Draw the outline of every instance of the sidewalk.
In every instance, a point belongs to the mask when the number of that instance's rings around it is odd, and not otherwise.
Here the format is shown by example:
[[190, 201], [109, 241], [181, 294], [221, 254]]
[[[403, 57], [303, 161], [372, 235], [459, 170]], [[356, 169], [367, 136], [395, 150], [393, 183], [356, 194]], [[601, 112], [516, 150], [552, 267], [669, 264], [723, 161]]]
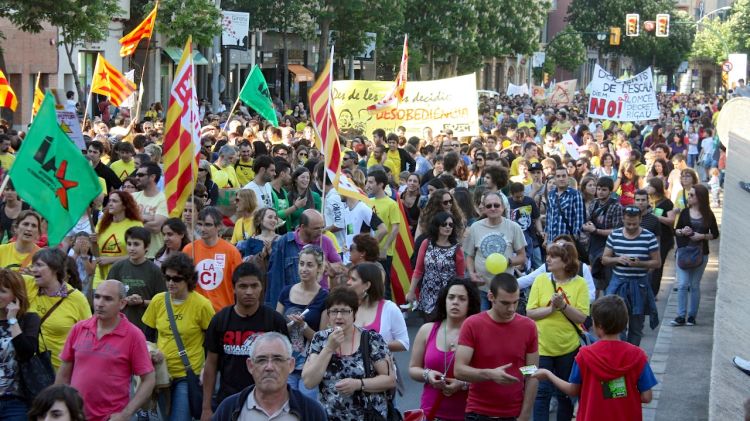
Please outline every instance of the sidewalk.
[[[653, 401], [644, 407], [644, 421], [676, 421], [708, 420], [708, 401], [713, 343], [714, 321], [718, 274], [719, 250], [719, 241], [712, 241], [710, 245], [709, 261], [701, 282], [701, 297], [696, 326], [671, 327], [670, 323], [677, 315], [677, 292], [672, 289], [677, 286], [674, 277], [674, 253], [670, 254], [668, 262], [665, 268], [662, 289], [667, 288], [668, 299], [664, 310], [660, 312], [661, 324], [654, 348], [650, 356], [650, 364], [659, 383], [654, 389]], [[715, 214], [721, 227], [721, 210], [714, 209]]]

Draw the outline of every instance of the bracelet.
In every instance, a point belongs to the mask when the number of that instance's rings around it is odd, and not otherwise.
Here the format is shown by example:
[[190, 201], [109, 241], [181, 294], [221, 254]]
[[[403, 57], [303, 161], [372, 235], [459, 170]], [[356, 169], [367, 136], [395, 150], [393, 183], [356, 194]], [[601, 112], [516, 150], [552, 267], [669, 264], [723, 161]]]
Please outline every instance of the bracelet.
[[359, 390], [364, 391], [365, 387], [364, 380], [363, 378], [360, 378], [361, 385], [361, 389]]
[[422, 375], [424, 382], [425, 383], [429, 383], [429, 372], [432, 370], [425, 368], [423, 371]]

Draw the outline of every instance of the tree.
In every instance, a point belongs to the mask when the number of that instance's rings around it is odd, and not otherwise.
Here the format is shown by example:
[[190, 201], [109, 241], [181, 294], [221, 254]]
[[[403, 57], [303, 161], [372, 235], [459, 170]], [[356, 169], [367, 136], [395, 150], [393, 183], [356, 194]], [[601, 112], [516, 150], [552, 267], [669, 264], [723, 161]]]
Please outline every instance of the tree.
[[654, 63], [656, 68], [663, 74], [667, 76], [667, 89], [674, 89], [674, 75], [681, 63], [689, 58], [695, 36], [695, 21], [685, 12], [681, 11], [677, 11], [672, 15], [669, 36], [665, 38], [655, 38], [656, 41], [654, 47], [653, 56], [657, 58]]
[[691, 57], [695, 59], [702, 59], [709, 60], [719, 65], [723, 63], [728, 57], [728, 52], [737, 50], [738, 46], [738, 42], [733, 33], [732, 23], [728, 22], [722, 22], [718, 17], [713, 19], [704, 19], [699, 26], [698, 32], [695, 36], [692, 48]]
[[729, 24], [732, 30], [731, 33], [733, 39], [730, 42], [739, 52], [750, 53], [750, 39], [747, 35], [750, 31], [750, 0], [736, 0], [732, 5], [730, 12]]
[[[212, 0], [160, 0], [156, 26], [156, 30], [164, 36], [167, 41], [167, 45], [182, 48], [187, 40], [188, 36], [192, 36], [192, 42], [197, 45], [204, 46], [212, 45], [213, 37], [221, 34], [221, 27], [220, 23], [221, 13]], [[150, 2], [141, 8], [145, 15], [153, 9], [154, 1]]]
[[586, 61], [586, 47], [583, 42], [581, 34], [575, 31], [569, 26], [568, 26], [549, 42], [546, 49], [546, 59], [550, 60], [560, 67], [570, 72], [574, 72]]

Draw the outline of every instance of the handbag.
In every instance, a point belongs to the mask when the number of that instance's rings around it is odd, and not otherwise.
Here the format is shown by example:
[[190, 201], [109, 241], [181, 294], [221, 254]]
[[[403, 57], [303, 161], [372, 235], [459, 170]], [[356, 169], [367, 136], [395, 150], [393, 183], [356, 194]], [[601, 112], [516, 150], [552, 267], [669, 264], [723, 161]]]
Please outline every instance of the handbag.
[[[573, 326], [579, 338], [580, 346], [587, 346], [593, 344], [597, 339], [587, 331], [582, 329], [579, 325], [574, 322], [563, 312], [561, 312], [565, 317]], [[553, 294], [557, 291], [556, 283], [552, 275], [550, 273], [550, 279], [553, 286]]]
[[199, 378], [195, 373], [192, 368], [176, 325], [170, 298], [168, 291], [165, 295], [165, 300], [167, 312], [171, 330], [181, 359], [186, 371], [186, 378], [188, 386], [188, 395], [189, 409], [192, 417], [200, 420], [202, 412], [202, 407], [203, 393]]
[[51, 361], [51, 352], [47, 349], [46, 342], [42, 333], [42, 325], [47, 318], [56, 310], [67, 297], [63, 297], [50, 308], [40, 320], [39, 330], [39, 334], [45, 344], [45, 351], [41, 352], [37, 349], [34, 355], [28, 361], [19, 361], [20, 383], [22, 393], [27, 399], [31, 400], [44, 390], [47, 387], [53, 384], [55, 380], [55, 371]]
[[[383, 417], [380, 412], [373, 408], [371, 400], [367, 397], [367, 393], [363, 393], [364, 411], [364, 421], [403, 421], [403, 417], [400, 412], [396, 409], [393, 403], [393, 393], [384, 393], [387, 405], [387, 417]], [[362, 355], [365, 374], [365, 378], [371, 378], [376, 376], [374, 368], [372, 364], [370, 352], [369, 339], [370, 334], [368, 330], [361, 331], [360, 347], [360, 351]]]
[[702, 244], [689, 244], [689, 245], [677, 248], [677, 262], [680, 269], [687, 270], [701, 266], [703, 259], [703, 249]]

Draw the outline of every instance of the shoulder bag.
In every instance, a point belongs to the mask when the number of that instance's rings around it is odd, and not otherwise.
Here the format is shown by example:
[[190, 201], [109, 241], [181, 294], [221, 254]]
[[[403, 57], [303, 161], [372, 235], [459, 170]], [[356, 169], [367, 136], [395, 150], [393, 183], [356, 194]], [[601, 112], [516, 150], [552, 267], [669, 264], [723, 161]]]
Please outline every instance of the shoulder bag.
[[176, 325], [169, 292], [165, 292], [165, 302], [171, 331], [178, 349], [178, 353], [185, 368], [188, 387], [188, 399], [191, 416], [196, 419], [201, 419], [203, 394], [199, 379], [193, 370], [179, 332]]
[[[583, 330], [579, 325], [575, 323], [563, 312], [561, 312], [565, 317], [573, 326], [579, 338], [580, 346], [587, 346], [592, 344], [595, 342], [595, 338], [587, 331]], [[553, 288], [553, 294], [557, 292], [557, 287], [554, 278], [550, 272], [550, 278]], [[567, 305], [570, 305], [569, 301]]]
[[[688, 244], [677, 248], [676, 253], [678, 266], [680, 269], [687, 270], [701, 266], [703, 259], [703, 241], [699, 242], [693, 242], [688, 237]], [[689, 212], [680, 212], [679, 218], [689, 221]], [[683, 194], [684, 196], [684, 189]]]
[[53, 384], [55, 380], [55, 371], [51, 361], [51, 353], [47, 347], [42, 332], [42, 326], [45, 321], [62, 303], [68, 297], [63, 297], [50, 308], [40, 320], [39, 333], [45, 343], [45, 351], [40, 352], [38, 346], [34, 355], [27, 361], [19, 362], [20, 380], [21, 391], [28, 400], [31, 400], [47, 387]]
[[[395, 407], [393, 400], [393, 394], [389, 392], [384, 393], [387, 406], [387, 417], [383, 417], [379, 412], [372, 407], [372, 403], [369, 397], [370, 393], [366, 392], [360, 392], [363, 394], [364, 412], [364, 421], [402, 421], [403, 417]], [[370, 352], [369, 340], [370, 332], [365, 329], [361, 331], [360, 347], [360, 351], [362, 355], [365, 374], [365, 378], [371, 378], [377, 375], [372, 364]]]

